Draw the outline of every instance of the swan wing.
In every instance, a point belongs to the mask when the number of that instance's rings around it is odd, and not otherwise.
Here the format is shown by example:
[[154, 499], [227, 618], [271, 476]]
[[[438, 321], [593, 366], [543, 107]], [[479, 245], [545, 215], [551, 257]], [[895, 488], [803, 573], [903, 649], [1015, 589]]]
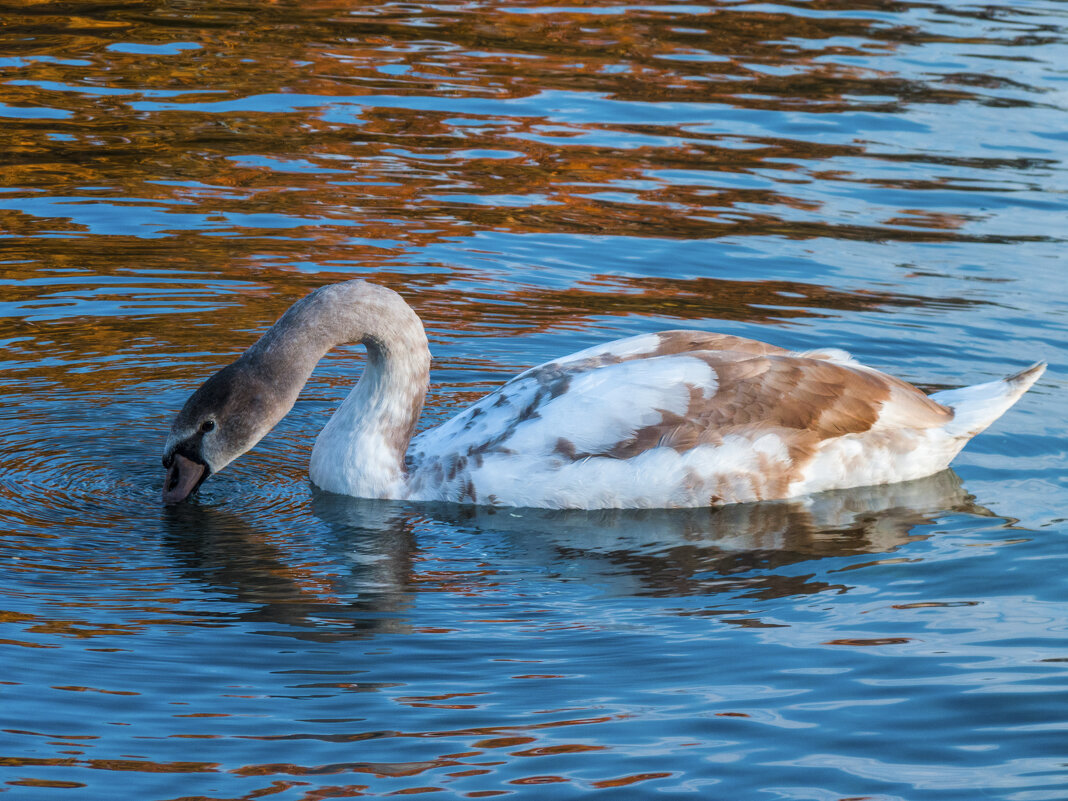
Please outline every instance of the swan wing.
[[411, 497], [523, 506], [681, 506], [785, 496], [826, 440], [881, 428], [932, 427], [944, 423], [952, 413], [906, 383], [859, 365], [841, 350], [797, 354], [748, 339], [682, 331], [634, 337], [583, 351], [525, 371], [448, 422], [417, 437], [409, 451]]
[[[758, 341], [720, 334], [681, 330], [635, 336], [597, 345], [526, 370], [455, 417], [415, 437], [406, 456], [410, 467], [418, 468], [428, 459], [445, 457], [471, 450], [487, 451], [511, 438], [520, 424], [540, 419], [544, 421], [542, 405], [566, 395], [566, 399], [554, 405], [554, 411], [593, 412], [593, 416], [615, 420], [622, 414], [619, 424], [622, 429], [636, 416], [644, 414], [638, 401], [613, 404], [601, 392], [617, 393], [631, 382], [671, 395], [677, 394], [679, 382], [687, 377], [715, 380], [704, 371], [704, 376], [689, 376], [684, 368], [697, 369], [691, 362], [671, 363], [684, 369], [672, 377], [669, 364], [658, 362], [651, 369], [643, 364], [622, 367], [614, 371], [607, 369], [634, 362], [645, 362], [662, 357], [705, 351], [721, 351], [758, 354], [787, 351]], [[648, 387], [649, 381], [666, 380], [673, 386]], [[573, 388], [573, 378], [587, 376]], [[587, 424], [580, 418], [579, 425]]]

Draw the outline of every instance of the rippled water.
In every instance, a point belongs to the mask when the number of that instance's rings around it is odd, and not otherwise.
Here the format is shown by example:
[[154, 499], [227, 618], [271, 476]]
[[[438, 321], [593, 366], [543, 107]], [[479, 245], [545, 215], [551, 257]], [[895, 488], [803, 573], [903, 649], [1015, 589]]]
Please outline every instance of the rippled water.
[[[637, 5], [516, 3], [14, 3], [3, 5], [0, 59], [0, 793], [19, 799], [316, 799], [430, 792], [444, 797], [802, 799], [1043, 801], [1068, 797], [1065, 571], [1068, 335], [1068, 5], [1050, 0], [999, 5], [838, 1]], [[1044, 359], [1051, 369], [1035, 389], [955, 461], [955, 470], [909, 485], [824, 494], [806, 501], [678, 512], [550, 513], [366, 502], [318, 493], [305, 477], [311, 439], [358, 372], [358, 348], [329, 355], [290, 416], [254, 451], [206, 484], [197, 502], [164, 510], [159, 502], [163, 432], [188, 393], [312, 287], [360, 275], [402, 291], [426, 322], [436, 363], [424, 425], [436, 422], [524, 367], [616, 336], [680, 327], [725, 331], [797, 348], [832, 344], [929, 389], [987, 380]]]

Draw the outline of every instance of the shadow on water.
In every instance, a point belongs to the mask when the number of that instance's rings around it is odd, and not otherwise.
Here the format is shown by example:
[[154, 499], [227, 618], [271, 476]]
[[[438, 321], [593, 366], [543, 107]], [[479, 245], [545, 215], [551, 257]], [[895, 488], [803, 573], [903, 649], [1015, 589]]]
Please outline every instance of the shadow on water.
[[186, 504], [163, 509], [164, 540], [187, 579], [223, 593], [224, 597], [250, 607], [235, 618], [249, 623], [268, 622], [293, 627], [286, 632], [301, 639], [328, 641], [397, 630], [399, 617], [409, 606], [409, 579], [416, 547], [411, 524], [399, 509], [380, 506], [377, 513], [344, 528], [344, 542], [337, 538], [334, 556], [343, 568], [324, 571], [293, 554], [271, 531], [223, 509]]
[[[612, 594], [670, 597], [724, 593], [752, 598], [774, 598], [810, 594], [834, 588], [826, 582], [774, 571], [810, 560], [890, 552], [924, 536], [913, 531], [953, 512], [989, 517], [992, 513], [975, 504], [952, 469], [924, 479], [892, 485], [827, 492], [805, 499], [695, 509], [582, 511], [497, 508], [366, 500], [313, 491], [312, 512], [326, 527], [326, 533], [308, 531], [326, 555], [312, 565], [263, 526], [223, 509], [188, 504], [164, 509], [165, 541], [189, 581], [206, 585], [250, 609], [236, 616], [240, 621], [282, 624], [299, 639], [331, 641], [408, 629], [404, 620], [416, 592], [427, 587], [418, 577], [419, 564], [436, 543], [420, 541], [416, 527], [441, 524], [456, 537], [481, 540], [488, 552], [486, 575], [494, 574], [493, 554], [513, 567], [534, 569], [557, 579], [565, 572], [606, 588]], [[435, 574], [448, 579], [448, 569]]]
[[691, 509], [564, 511], [526, 509], [514, 511], [474, 507], [434, 510], [450, 523], [506, 534], [515, 550], [540, 565], [582, 563], [581, 576], [612, 579], [613, 593], [652, 595], [666, 597], [742, 592], [748, 597], [770, 598], [809, 594], [828, 589], [827, 584], [772, 572], [789, 565], [820, 559], [886, 553], [923, 537], [912, 531], [948, 513], [992, 514], [976, 504], [951, 469], [913, 482], [820, 493], [809, 498]]

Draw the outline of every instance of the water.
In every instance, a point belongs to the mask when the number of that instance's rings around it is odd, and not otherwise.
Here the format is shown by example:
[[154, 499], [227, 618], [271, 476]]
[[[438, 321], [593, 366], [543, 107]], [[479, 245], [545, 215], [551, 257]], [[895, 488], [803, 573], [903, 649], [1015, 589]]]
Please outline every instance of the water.
[[[689, 4], [125, 3], [73, 5], [16, 1], [5, 6], [0, 41], [0, 342], [0, 793], [15, 799], [306, 799], [432, 793], [439, 797], [805, 799], [1042, 801], [1068, 798], [1065, 574], [1068, 171], [1068, 5], [1049, 0], [1008, 4], [810, 2]], [[744, 335], [791, 347], [837, 346], [930, 390], [992, 379], [1042, 359], [1051, 365], [1041, 383], [941, 475], [908, 485], [827, 494], [802, 502], [671, 512], [560, 514], [367, 502], [319, 494], [305, 478], [311, 439], [358, 372], [359, 348], [334, 352], [320, 366], [294, 411], [257, 449], [208, 482], [196, 503], [162, 509], [159, 455], [168, 421], [190, 391], [314, 286], [360, 275], [402, 291], [426, 322], [436, 362], [424, 425], [434, 424], [524, 367], [618, 336], [684, 326]]]

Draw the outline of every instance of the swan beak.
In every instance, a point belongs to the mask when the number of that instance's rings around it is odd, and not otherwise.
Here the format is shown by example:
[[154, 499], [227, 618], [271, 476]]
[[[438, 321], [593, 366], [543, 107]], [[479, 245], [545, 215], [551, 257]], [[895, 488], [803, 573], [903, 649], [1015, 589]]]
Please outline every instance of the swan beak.
[[181, 502], [197, 489], [202, 481], [207, 477], [207, 469], [206, 465], [191, 460], [179, 454], [174, 454], [173, 459], [169, 465], [163, 488], [162, 499], [165, 504], [171, 504]]

